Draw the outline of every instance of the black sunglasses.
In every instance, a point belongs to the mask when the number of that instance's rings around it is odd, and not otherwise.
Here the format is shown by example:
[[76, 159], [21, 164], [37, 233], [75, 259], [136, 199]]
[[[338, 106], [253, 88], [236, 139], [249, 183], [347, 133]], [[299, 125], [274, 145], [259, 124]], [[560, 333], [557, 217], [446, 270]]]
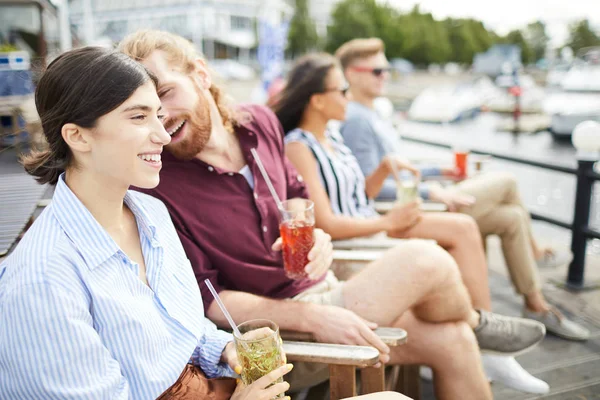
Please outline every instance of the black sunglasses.
[[346, 83], [343, 87], [339, 88], [335, 88], [325, 89], [321, 92], [323, 93], [332, 92], [340, 92], [343, 96], [344, 94], [345, 96], [349, 89], [349, 85]]
[[382, 75], [383, 73], [390, 72], [392, 68], [388, 67], [377, 68], [361, 67], [355, 66], [351, 68], [359, 72], [368, 72], [378, 77]]

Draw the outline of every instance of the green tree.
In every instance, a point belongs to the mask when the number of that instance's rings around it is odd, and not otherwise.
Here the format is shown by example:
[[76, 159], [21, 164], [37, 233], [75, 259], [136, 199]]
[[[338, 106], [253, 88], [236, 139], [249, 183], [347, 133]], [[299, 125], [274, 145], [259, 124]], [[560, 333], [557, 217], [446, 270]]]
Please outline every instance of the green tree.
[[310, 15], [307, 0], [295, 0], [295, 12], [290, 24], [288, 36], [288, 42], [287, 51], [293, 57], [303, 54], [318, 47], [319, 43], [319, 38], [313, 21]]
[[539, 60], [545, 57], [546, 50], [549, 40], [549, 38], [546, 32], [545, 25], [542, 21], [539, 21], [529, 24], [528, 23], [525, 33], [525, 37], [533, 55], [533, 61]]
[[421, 14], [417, 5], [409, 14], [402, 15], [399, 20], [400, 29], [403, 33], [402, 35], [405, 39], [403, 49], [404, 56], [414, 63], [422, 65], [432, 63], [440, 63], [448, 61], [452, 55], [452, 50], [447, 31], [443, 23], [435, 20], [430, 13]]
[[567, 45], [573, 49], [576, 52], [583, 48], [591, 46], [600, 46], [600, 38], [597, 33], [592, 30], [587, 19], [571, 24], [569, 28], [570, 33], [569, 38]]
[[478, 50], [478, 43], [470, 27], [465, 20], [455, 19], [450, 18], [444, 21], [444, 25], [448, 34], [448, 38], [451, 48], [450, 60], [461, 63], [471, 63], [474, 55]]
[[529, 46], [523, 34], [520, 30], [514, 30], [509, 32], [506, 37], [501, 40], [502, 43], [512, 44], [520, 46], [521, 52], [521, 57], [523, 64], [528, 64], [534, 61], [535, 56], [533, 52]]
[[375, 23], [374, 17], [377, 12], [378, 5], [375, 0], [345, 0], [337, 4], [332, 13], [331, 18], [331, 24], [328, 28], [326, 50], [333, 53], [344, 43], [355, 38], [359, 38], [378, 37], [382, 27], [378, 27]]

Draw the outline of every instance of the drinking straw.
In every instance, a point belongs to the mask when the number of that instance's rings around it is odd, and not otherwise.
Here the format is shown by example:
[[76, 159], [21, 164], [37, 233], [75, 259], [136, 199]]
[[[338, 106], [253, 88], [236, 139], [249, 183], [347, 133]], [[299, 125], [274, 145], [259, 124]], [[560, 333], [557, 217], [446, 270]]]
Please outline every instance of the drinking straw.
[[280, 210], [284, 210], [283, 209], [282, 203], [277, 194], [267, 173], [262, 163], [258, 154], [254, 148], [251, 151], [251, 152], [257, 164], [262, 175], [266, 182], [271, 194]]
[[215, 299], [232, 328], [236, 336], [241, 339], [242, 336], [236, 325], [233, 320], [230, 314], [226, 308], [220, 297], [214, 288], [209, 279], [205, 279], [205, 283]]

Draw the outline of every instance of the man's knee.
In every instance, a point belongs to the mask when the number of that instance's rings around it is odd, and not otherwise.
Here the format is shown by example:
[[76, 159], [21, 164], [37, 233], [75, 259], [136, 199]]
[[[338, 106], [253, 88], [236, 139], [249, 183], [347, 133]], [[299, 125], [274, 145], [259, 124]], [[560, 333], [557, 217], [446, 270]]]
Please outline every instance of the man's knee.
[[479, 353], [478, 344], [474, 333], [467, 323], [463, 322], [450, 323], [449, 331], [447, 334], [445, 340], [447, 344], [449, 353], [452, 354], [452, 358], [458, 355], [463, 354]]
[[473, 241], [480, 242], [481, 240], [481, 233], [478, 225], [474, 218], [468, 215], [462, 214], [455, 214], [451, 215], [455, 218], [455, 229], [453, 229], [455, 236], [457, 240], [463, 240], [467, 238]]
[[493, 180], [495, 186], [501, 187], [511, 191], [517, 190], [518, 184], [516, 178], [512, 173], [504, 172], [493, 172], [488, 175], [489, 179]]
[[459, 277], [460, 273], [455, 261], [448, 252], [438, 245], [426, 240], [411, 239], [395, 247], [392, 251], [392, 256], [397, 260], [403, 260], [405, 264], [415, 272], [415, 276], [424, 279], [433, 280], [438, 279], [445, 280], [449, 277]]
[[498, 227], [495, 229], [498, 230], [498, 234], [513, 233], [521, 229], [527, 220], [526, 211], [521, 207], [514, 205], [507, 205], [502, 207], [501, 212], [501, 218], [498, 219]]

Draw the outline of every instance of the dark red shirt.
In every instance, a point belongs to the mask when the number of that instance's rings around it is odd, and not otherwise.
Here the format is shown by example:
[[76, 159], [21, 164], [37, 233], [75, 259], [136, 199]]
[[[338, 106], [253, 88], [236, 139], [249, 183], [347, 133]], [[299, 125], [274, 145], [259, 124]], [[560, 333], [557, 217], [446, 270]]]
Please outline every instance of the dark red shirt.
[[272, 245], [279, 236], [279, 212], [266, 184], [250, 152], [251, 148], [256, 148], [280, 199], [309, 198], [302, 178], [284, 155], [283, 132], [279, 121], [267, 107], [253, 105], [242, 108], [253, 116], [249, 122], [236, 129], [245, 159], [254, 176], [254, 191], [250, 186], [245, 177], [236, 172], [222, 170], [199, 160], [183, 161], [177, 159], [167, 152], [163, 152], [160, 184], [155, 189], [144, 191], [162, 200], [168, 208], [200, 286], [206, 311], [214, 299], [203, 281], [208, 278], [218, 291], [227, 290], [242, 291], [273, 298], [290, 298], [316, 284], [308, 279], [295, 281], [287, 278], [284, 273], [281, 252], [271, 251]]

